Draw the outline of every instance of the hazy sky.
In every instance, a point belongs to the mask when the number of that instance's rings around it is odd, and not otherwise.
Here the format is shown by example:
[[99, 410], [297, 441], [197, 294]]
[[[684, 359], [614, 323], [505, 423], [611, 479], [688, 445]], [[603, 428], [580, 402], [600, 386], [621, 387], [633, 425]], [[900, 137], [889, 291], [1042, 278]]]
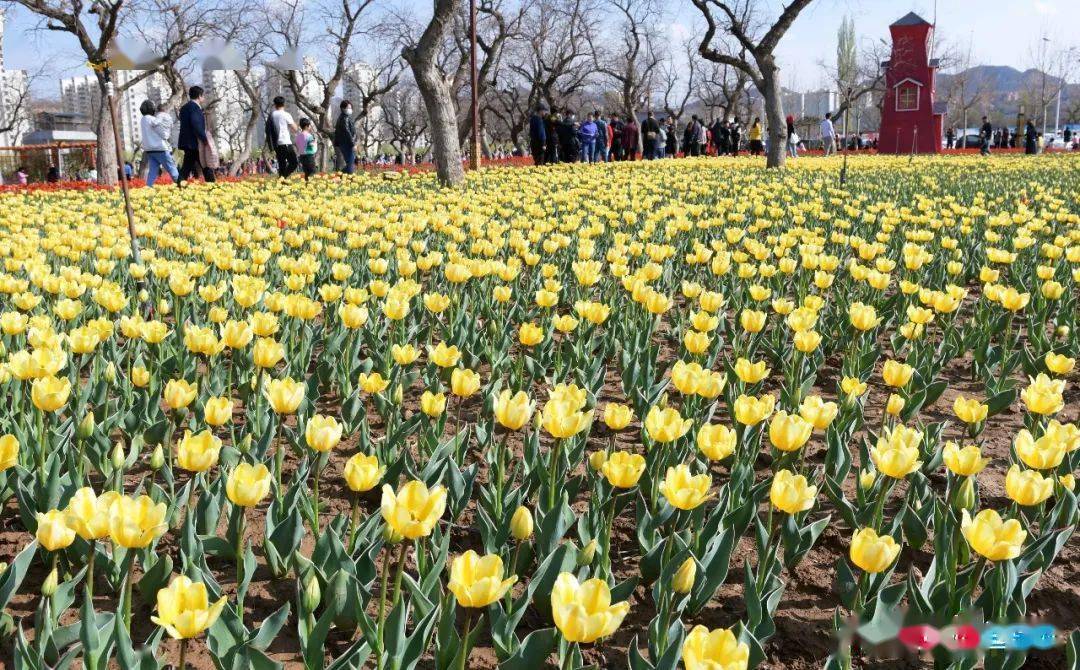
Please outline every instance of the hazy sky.
[[[1012, 65], [1022, 70], [1032, 66], [1033, 52], [1045, 34], [1053, 44], [1069, 46], [1080, 42], [1075, 36], [1080, 25], [1080, 7], [1075, 0], [898, 0], [816, 0], [797, 20], [779, 46], [784, 84], [801, 91], [819, 87], [825, 81], [820, 62], [834, 63], [837, 25], [844, 15], [854, 17], [860, 43], [888, 38], [888, 24], [909, 11], [915, 11], [933, 22], [936, 8], [939, 38], [970, 51], [972, 64]], [[35, 91], [48, 96], [58, 96], [58, 78], [88, 73], [71, 35], [32, 30], [39, 23], [27, 10], [16, 8], [9, 11], [6, 23], [4, 48], [7, 67], [36, 70], [44, 60], [50, 64], [47, 77], [35, 83]], [[688, 0], [661, 0], [669, 8], [665, 23], [675, 45], [701, 28], [701, 17]], [[430, 0], [382, 0], [384, 6], [409, 7], [419, 14], [430, 13]], [[778, 8], [780, 0], [763, 0], [763, 4]]]

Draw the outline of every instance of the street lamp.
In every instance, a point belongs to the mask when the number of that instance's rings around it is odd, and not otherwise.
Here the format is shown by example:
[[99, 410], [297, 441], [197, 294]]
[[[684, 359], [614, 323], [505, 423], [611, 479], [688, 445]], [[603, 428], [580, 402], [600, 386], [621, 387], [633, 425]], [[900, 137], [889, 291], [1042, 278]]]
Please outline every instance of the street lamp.
[[1048, 37], [1042, 36], [1042, 54], [1040, 58], [1041, 84], [1040, 102], [1042, 118], [1042, 133], [1045, 139], [1047, 129], [1046, 106], [1047, 103], [1045, 94], [1046, 84], [1046, 48], [1050, 41]]

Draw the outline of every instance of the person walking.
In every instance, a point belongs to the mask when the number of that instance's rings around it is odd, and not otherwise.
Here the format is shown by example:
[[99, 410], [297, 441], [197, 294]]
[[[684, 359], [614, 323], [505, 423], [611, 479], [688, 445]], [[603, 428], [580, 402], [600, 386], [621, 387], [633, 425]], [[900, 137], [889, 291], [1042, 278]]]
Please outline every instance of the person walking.
[[1034, 154], [1038, 153], [1038, 133], [1033, 122], [1029, 119], [1026, 124], [1024, 132], [1025, 150], [1025, 154]]
[[627, 116], [621, 132], [621, 141], [623, 153], [623, 160], [630, 161], [635, 161], [639, 152], [640, 138], [639, 126], [632, 116]]
[[657, 158], [657, 154], [659, 139], [660, 127], [651, 109], [642, 124], [641, 129], [644, 149], [643, 156], [645, 160], [652, 160]]
[[836, 135], [831, 112], [827, 112], [820, 125], [820, 129], [822, 138], [823, 146], [824, 156], [832, 155], [836, 149]]
[[298, 131], [298, 127], [290, 113], [285, 110], [285, 100], [283, 96], [278, 96], [273, 99], [274, 110], [267, 119], [267, 137], [272, 139], [274, 152], [277, 159], [279, 176], [284, 179], [288, 178], [298, 167], [298, 161], [295, 146], [293, 145], [292, 134]]
[[990, 153], [991, 141], [993, 133], [993, 128], [989, 121], [987, 116], [982, 116], [982, 124], [980, 128], [980, 153], [983, 155], [989, 155]]
[[729, 126], [729, 144], [730, 154], [737, 157], [740, 149], [742, 129], [741, 125], [737, 117], [734, 117]]
[[207, 138], [205, 116], [202, 106], [204, 94], [204, 89], [198, 85], [190, 87], [188, 94], [190, 100], [179, 109], [179, 133], [177, 147], [185, 153], [179, 171], [178, 183], [201, 173], [206, 182], [215, 182], [213, 171], [202, 163], [200, 157], [200, 147], [208, 142]]
[[557, 109], [552, 108], [545, 118], [545, 133], [546, 139], [545, 164], [553, 164], [558, 163], [560, 158], [558, 132], [559, 120], [559, 114]]
[[605, 121], [599, 111], [594, 111], [593, 115], [594, 121], [597, 131], [594, 149], [593, 162], [607, 162], [610, 145], [610, 131], [608, 123]]
[[355, 126], [352, 115], [352, 102], [344, 99], [340, 104], [338, 117], [335, 124], [333, 144], [341, 163], [341, 171], [346, 174], [353, 174], [355, 170], [356, 158], [355, 154], [356, 136]]
[[748, 136], [749, 140], [749, 151], [752, 156], [759, 156], [763, 153], [762, 130], [762, 126], [759, 117], [755, 117], [749, 130]]
[[587, 113], [577, 131], [580, 155], [580, 161], [586, 163], [590, 163], [594, 161], [594, 154], [598, 131], [595, 122]]
[[180, 186], [179, 172], [172, 155], [170, 139], [172, 124], [168, 114], [149, 100], [144, 100], [140, 106], [141, 117], [140, 122], [141, 148], [148, 167], [146, 185], [152, 188], [161, 172], [167, 173], [176, 185]]
[[798, 158], [798, 143], [800, 139], [795, 129], [794, 120], [793, 115], [786, 115], [786, 145], [788, 156], [794, 158]]
[[955, 140], [955, 133], [954, 129], [950, 127], [946, 132], [946, 148], [950, 150], [954, 148]]
[[558, 125], [557, 132], [559, 143], [559, 152], [560, 162], [571, 163], [576, 162], [579, 156], [579, 149], [577, 135], [577, 126], [573, 113], [569, 111], [565, 111]]
[[294, 138], [294, 143], [298, 157], [298, 161], [304, 175], [306, 181], [317, 172], [315, 159], [317, 148], [316, 139], [314, 135], [311, 131], [312, 124], [309, 118], [302, 118], [299, 122], [299, 129]]
[[542, 107], [537, 107], [530, 116], [529, 125], [530, 150], [535, 166], [545, 165], [546, 151], [547, 135], [543, 116], [546, 110]]
[[698, 155], [698, 148], [696, 142], [698, 119], [696, 114], [691, 116], [691, 120], [689, 121], [684, 129], [683, 136], [684, 155], [690, 156], [694, 156]]
[[669, 117], [666, 122], [665, 128], [666, 134], [666, 140], [665, 153], [667, 157], [676, 158], [678, 153], [679, 145], [677, 129], [673, 118]]

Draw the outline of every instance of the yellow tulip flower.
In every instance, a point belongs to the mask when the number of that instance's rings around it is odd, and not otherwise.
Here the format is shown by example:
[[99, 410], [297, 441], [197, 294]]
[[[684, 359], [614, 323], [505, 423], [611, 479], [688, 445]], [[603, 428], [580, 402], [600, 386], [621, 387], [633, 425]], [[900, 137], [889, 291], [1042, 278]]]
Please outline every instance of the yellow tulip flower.
[[193, 582], [185, 575], [178, 575], [172, 579], [168, 587], [159, 590], [157, 594], [157, 616], [151, 616], [152, 621], [163, 628], [174, 639], [188, 639], [196, 637], [211, 627], [216, 622], [225, 604], [227, 597], [223, 596], [213, 604], [209, 603], [206, 586], [199, 582]]
[[629, 610], [629, 602], [623, 602], [612, 605], [609, 585], [602, 579], [591, 579], [581, 583], [572, 573], [564, 572], [559, 575], [551, 593], [552, 614], [556, 625], [562, 635], [568, 642], [589, 643], [610, 635], [618, 629]]
[[234, 404], [231, 398], [223, 396], [211, 398], [206, 402], [203, 409], [205, 422], [211, 426], [221, 426], [231, 420], [233, 412]]
[[696, 625], [687, 635], [682, 644], [682, 660], [686, 670], [746, 670], [749, 663], [749, 645], [739, 641], [731, 629], [719, 629], [710, 630], [703, 625]]
[[60, 409], [67, 403], [71, 389], [71, 383], [67, 377], [59, 378], [49, 376], [36, 379], [32, 382], [31, 394], [33, 405], [43, 412], [52, 413]]
[[734, 453], [737, 441], [737, 435], [735, 431], [722, 424], [705, 424], [699, 428], [696, 438], [696, 444], [699, 450], [711, 461], [720, 461]]
[[166, 530], [165, 516], [168, 508], [165, 503], [155, 503], [149, 496], [141, 495], [137, 498], [122, 496], [116, 499], [110, 508], [109, 534], [114, 543], [125, 548], [144, 548]]
[[305, 427], [305, 442], [313, 450], [321, 453], [330, 451], [340, 443], [344, 427], [333, 416], [325, 416], [316, 414], [309, 419]]
[[678, 410], [673, 407], [662, 408], [655, 406], [648, 412], [644, 421], [644, 428], [650, 439], [659, 443], [666, 443], [674, 441], [685, 435], [694, 422], [688, 418], [684, 420]]
[[269, 381], [264, 390], [264, 394], [268, 400], [274, 412], [282, 415], [295, 413], [305, 396], [306, 387], [303, 383], [295, 381], [289, 376], [282, 379], [274, 379]]
[[451, 374], [451, 390], [454, 395], [464, 398], [469, 397], [478, 392], [481, 384], [481, 379], [479, 374], [473, 370], [466, 368], [455, 368]]
[[769, 438], [774, 447], [785, 452], [797, 451], [810, 439], [814, 426], [797, 414], [789, 414], [785, 411], [779, 411], [772, 417], [769, 427]]
[[110, 513], [111, 507], [116, 500], [120, 498], [120, 494], [114, 491], [104, 491], [101, 496], [97, 496], [91, 487], [83, 487], [76, 491], [65, 509], [65, 521], [79, 536], [86, 540], [96, 540], [108, 537], [110, 528]]
[[496, 554], [480, 556], [473, 550], [468, 550], [463, 554], [454, 558], [451, 563], [449, 581], [447, 587], [456, 598], [458, 605], [469, 608], [482, 608], [500, 600], [517, 581], [517, 575], [503, 579], [504, 571], [502, 558]]
[[423, 482], [414, 480], [405, 483], [396, 493], [390, 485], [384, 485], [382, 491], [381, 514], [389, 526], [397, 533], [408, 540], [429, 536], [445, 511], [447, 493], [441, 485], [429, 489]]
[[6, 470], [17, 464], [19, 455], [20, 447], [18, 439], [13, 434], [5, 434], [0, 437], [0, 471]]
[[805, 476], [793, 474], [790, 470], [783, 469], [775, 474], [770, 489], [770, 500], [777, 509], [788, 514], [794, 514], [808, 510], [812, 508], [816, 499], [817, 487], [808, 484]]
[[676, 466], [668, 468], [664, 479], [659, 486], [660, 491], [671, 505], [677, 509], [686, 510], [694, 509], [713, 496], [709, 491], [712, 484], [711, 476], [707, 473], [692, 475], [688, 465], [680, 464]]
[[1021, 397], [1028, 411], [1045, 416], [1060, 412], [1064, 405], [1063, 392], [1064, 394], [1065, 381], [1061, 379], [1053, 380], [1044, 374], [1040, 374], [1035, 378], [1030, 380], [1029, 385], [1021, 391]]
[[862, 528], [855, 533], [850, 546], [849, 557], [851, 562], [867, 573], [875, 574], [885, 571], [896, 559], [901, 549], [892, 536], [885, 534], [879, 536], [873, 528]]
[[177, 445], [177, 463], [184, 469], [195, 472], [204, 472], [217, 464], [222, 443], [220, 439], [212, 434], [208, 429], [194, 435], [187, 430]]
[[629, 489], [636, 486], [646, 467], [645, 459], [641, 455], [620, 451], [615, 451], [609, 455], [599, 469], [610, 485], [616, 488]]
[[972, 550], [991, 561], [1010, 560], [1019, 556], [1027, 535], [1020, 522], [1015, 519], [1003, 520], [995, 510], [982, 510], [972, 519], [966, 508], [962, 513], [961, 531]]
[[775, 397], [767, 394], [758, 397], [746, 395], [741, 395], [734, 401], [734, 413], [736, 421], [744, 425], [751, 426], [762, 422], [772, 414], [775, 406]]
[[501, 392], [494, 402], [494, 414], [499, 424], [510, 430], [519, 430], [530, 421], [534, 407], [527, 394], [523, 390], [513, 394], [507, 389]]
[[1053, 494], [1054, 481], [1053, 477], [1045, 477], [1036, 470], [1022, 470], [1014, 463], [1007, 472], [1005, 480], [1005, 487], [1008, 497], [1019, 505], [1030, 506], [1041, 504]]
[[359, 453], [352, 456], [346, 463], [344, 470], [344, 476], [347, 484], [352, 491], [360, 493], [368, 491], [375, 487], [381, 480], [385, 472], [385, 467], [381, 466], [376, 456]]
[[182, 379], [173, 379], [167, 383], [163, 392], [163, 398], [168, 409], [175, 410], [187, 407], [196, 397], [198, 390], [197, 384], [192, 384]]
[[265, 465], [260, 463], [255, 465], [241, 462], [237, 465], [228, 476], [226, 483], [226, 493], [229, 500], [234, 504], [241, 507], [252, 507], [257, 505], [268, 495], [272, 481], [271, 473]]
[[35, 513], [37, 523], [36, 538], [40, 545], [48, 551], [57, 551], [66, 548], [72, 544], [76, 535], [76, 531], [68, 525], [66, 512], [54, 509], [44, 513]]
[[983, 458], [979, 445], [969, 445], [962, 448], [956, 443], [951, 441], [946, 443], [943, 452], [943, 460], [947, 468], [956, 475], [968, 477], [975, 475], [982, 471], [991, 460], [987, 458]]

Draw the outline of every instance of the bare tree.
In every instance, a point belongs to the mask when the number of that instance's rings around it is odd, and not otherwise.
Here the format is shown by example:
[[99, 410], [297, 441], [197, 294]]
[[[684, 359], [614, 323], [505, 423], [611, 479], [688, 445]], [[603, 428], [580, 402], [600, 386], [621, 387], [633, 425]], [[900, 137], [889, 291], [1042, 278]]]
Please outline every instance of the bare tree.
[[[158, 58], [156, 63], [138, 65], [140, 72], [121, 83], [113, 81], [117, 95], [165, 68], [171, 68], [188, 54], [199, 38], [200, 32], [196, 27], [202, 25], [208, 8], [201, 0], [191, 0], [181, 3], [169, 3], [162, 0], [140, 0], [128, 3], [123, 0], [0, 0], [0, 4], [22, 6], [42, 19], [45, 30], [72, 34], [89, 63], [93, 65], [101, 106], [105, 105], [108, 77], [112, 70], [111, 62], [121, 54], [115, 49], [115, 40], [122, 28], [130, 28], [133, 34], [138, 34], [137, 19], [157, 11], [157, 28], [149, 46]], [[98, 181], [103, 184], [115, 184], [119, 177], [110, 113], [100, 110], [93, 121], [97, 138], [97, 161]]]
[[538, 0], [532, 4], [523, 20], [522, 34], [529, 37], [520, 43], [512, 46], [513, 52], [509, 59], [509, 68], [517, 77], [522, 87], [528, 91], [526, 108], [532, 108], [542, 102], [550, 106], [562, 106], [583, 90], [594, 77], [588, 36], [599, 28], [596, 18], [597, 0]]
[[[477, 94], [482, 108], [491, 106], [487, 93], [505, 76], [504, 56], [506, 44], [519, 36], [523, 20], [531, 4], [528, 0], [517, 2], [515, 9], [504, 0], [481, 0], [477, 7]], [[472, 119], [469, 106], [471, 92], [468, 79], [470, 46], [468, 8], [463, 4], [456, 17], [453, 34], [457, 62], [454, 71], [454, 89], [462, 94], [456, 97], [459, 114], [459, 142], [464, 145], [472, 130]], [[481, 126], [484, 117], [482, 113]]]
[[1052, 39], [1044, 35], [1029, 47], [1029, 57], [1036, 72], [1035, 76], [1028, 77], [1022, 95], [1030, 116], [1035, 120], [1038, 126], [1041, 120], [1041, 131], [1045, 134], [1049, 128], [1049, 117], [1055, 116], [1055, 124], [1058, 116], [1056, 107], [1057, 97], [1065, 92], [1068, 76], [1080, 67], [1080, 49], [1075, 46], [1067, 46], [1062, 44], [1060, 39]]
[[433, 0], [433, 15], [417, 40], [403, 49], [402, 55], [411, 68], [427, 113], [436, 172], [439, 180], [443, 185], [456, 186], [464, 182], [464, 173], [458, 139], [457, 121], [453, 96], [450, 89], [450, 79], [438, 65], [438, 56], [452, 25], [456, 4], [456, 0]]
[[606, 7], [618, 17], [613, 35], [615, 39], [596, 40], [599, 34], [590, 30], [586, 35], [589, 42], [596, 71], [616, 86], [623, 113], [637, 119], [638, 105], [651, 101], [651, 87], [663, 61], [663, 55], [655, 29], [662, 19], [661, 5], [655, 0], [605, 0]]
[[969, 113], [988, 106], [992, 88], [991, 84], [985, 77], [979, 76], [978, 71], [973, 69], [971, 48], [970, 44], [966, 49], [951, 50], [947, 48], [940, 50], [940, 61], [946, 64], [945, 69], [952, 70], [949, 77], [943, 81], [942, 96], [948, 105], [947, 126], [952, 127], [958, 125], [965, 129], [961, 138], [961, 145], [966, 148], [967, 132]]
[[701, 84], [702, 72], [702, 63], [699, 55], [696, 50], [696, 40], [687, 38], [683, 46], [685, 53], [685, 67], [681, 67], [672, 57], [665, 58], [658, 75], [663, 81], [662, 105], [665, 115], [673, 119], [675, 123], [679, 123], [691, 101], [699, 94], [698, 88]]
[[266, 70], [260, 66], [264, 55], [262, 26], [252, 17], [256, 15], [254, 3], [249, 0], [238, 0], [225, 8], [213, 27], [212, 34], [230, 49], [238, 62], [229, 64], [238, 68], [221, 70], [227, 83], [223, 88], [225, 97], [214, 87], [209, 88], [211, 96], [206, 106], [215, 112], [211, 118], [214, 126], [222, 131], [232, 158], [230, 172], [234, 177], [257, 150], [255, 145], [259, 123], [265, 112], [261, 85]]
[[358, 113], [354, 115], [353, 120], [364, 154], [374, 144], [378, 143], [376, 135], [383, 113], [380, 101], [398, 88], [404, 68], [404, 64], [398, 53], [382, 52], [372, 59], [373, 63], [362, 69], [354, 68], [345, 74], [346, 90], [350, 91], [353, 97], [350, 101]]
[[403, 162], [414, 163], [417, 145], [426, 132], [428, 123], [421, 96], [416, 83], [410, 78], [404, 78], [394, 88], [383, 95], [379, 101], [383, 124], [387, 131], [389, 144], [403, 157]]
[[704, 107], [708, 110], [719, 110], [721, 119], [730, 117], [744, 100], [749, 78], [746, 72], [726, 64], [708, 61], [702, 64], [702, 82], [700, 88], [700, 99]]
[[[757, 4], [750, 0], [691, 0], [701, 13], [706, 23], [706, 30], [699, 47], [701, 55], [709, 60], [730, 65], [746, 73], [762, 96], [768, 123], [769, 145], [767, 155], [767, 167], [782, 167], [785, 161], [786, 130], [778, 65], [774, 53], [779, 42], [802, 10], [813, 0], [791, 0], [760, 37], [756, 36], [762, 23], [755, 11]], [[724, 33], [719, 43], [713, 43], [719, 30]], [[738, 48], [731, 48], [725, 37], [734, 41]]]
[[0, 135], [8, 135], [12, 137], [13, 143], [17, 144], [22, 135], [31, 129], [31, 120], [32, 86], [47, 75], [47, 66], [43, 64], [33, 71], [17, 78], [13, 72], [9, 72], [9, 79], [5, 81], [4, 102], [3, 108], [0, 114]]
[[[326, 147], [332, 144], [335, 118], [332, 102], [351, 71], [357, 77], [356, 69], [367, 69], [356, 56], [358, 39], [365, 38], [375, 43], [388, 38], [381, 23], [373, 20], [375, 0], [276, 0], [266, 5], [268, 20], [267, 30], [271, 49], [285, 60], [291, 60], [299, 54], [302, 45], [312, 52], [329, 54], [329, 66], [324, 69], [307, 60], [301, 68], [273, 65], [275, 71], [285, 78], [300, 113], [309, 118]], [[394, 83], [377, 79], [378, 86], [365, 88], [364, 97], [370, 101], [382, 94], [382, 86]], [[362, 115], [372, 108], [361, 101], [356, 107]], [[330, 152], [323, 151], [320, 156], [324, 169], [328, 164]]]

